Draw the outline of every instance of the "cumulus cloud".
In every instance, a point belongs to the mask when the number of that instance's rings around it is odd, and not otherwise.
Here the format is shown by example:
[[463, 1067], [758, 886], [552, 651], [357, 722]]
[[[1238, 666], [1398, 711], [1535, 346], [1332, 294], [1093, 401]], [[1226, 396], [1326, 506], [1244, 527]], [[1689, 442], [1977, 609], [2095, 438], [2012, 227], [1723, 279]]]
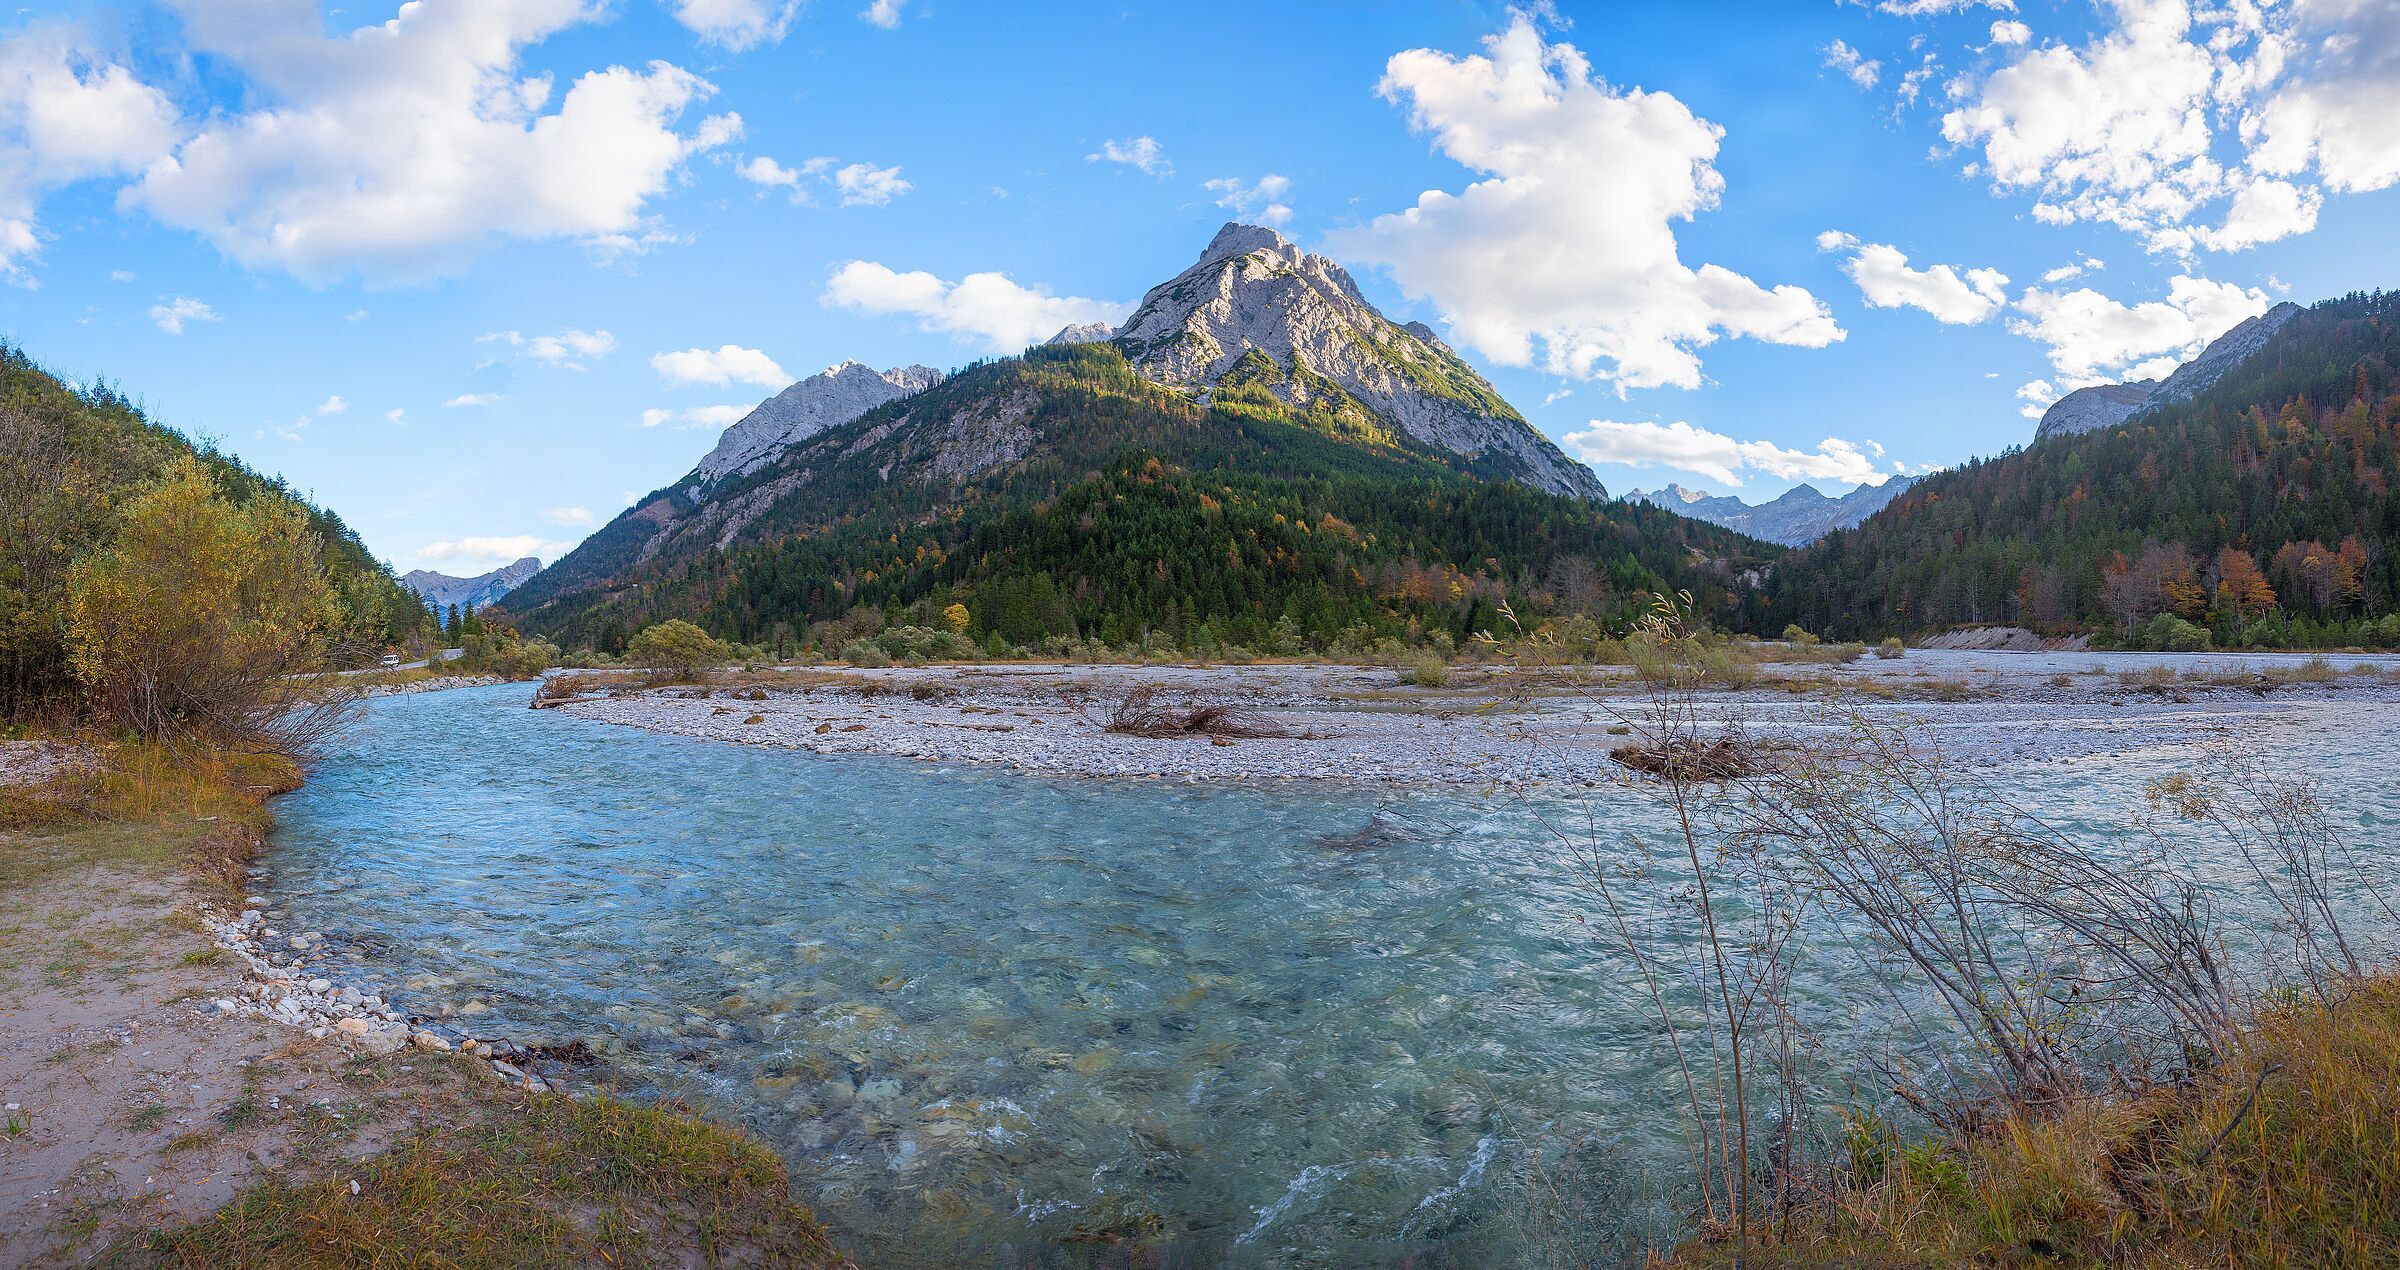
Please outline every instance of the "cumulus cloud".
[[86, 46], [73, 28], [61, 23], [40, 23], [0, 39], [0, 277], [19, 278], [24, 262], [38, 253], [41, 238], [36, 219], [38, 199], [50, 190], [82, 179], [132, 174], [167, 152], [180, 135], [179, 113], [163, 93], [141, 82], [131, 70]]
[[330, 396], [312, 411], [300, 416], [288, 426], [272, 425], [273, 431], [282, 439], [293, 442], [301, 441], [306, 430], [319, 419], [346, 412], [349, 404], [339, 394]]
[[2012, 12], [2017, 8], [2013, 0], [1878, 0], [1874, 7], [1880, 12], [1900, 16], [1917, 17], [1932, 16], [1981, 8]]
[[736, 382], [780, 389], [792, 382], [792, 378], [764, 352], [728, 343], [713, 350], [700, 348], [658, 353], [652, 357], [651, 364], [661, 377], [672, 384], [726, 386]]
[[555, 524], [573, 528], [589, 528], [595, 524], [594, 514], [587, 508], [579, 506], [549, 507], [544, 514], [546, 519]]
[[2186, 0], [2110, 0], [2106, 28], [2084, 44], [2030, 47], [2031, 29], [1993, 32], [2015, 55], [1987, 75], [1963, 77], [1951, 86], [1956, 105], [1943, 117], [1944, 138], [1976, 156], [1969, 170], [1988, 177], [1997, 193], [2031, 195], [2033, 215], [2048, 223], [2100, 222], [2132, 232], [2153, 252], [2236, 251], [2313, 230], [2326, 194], [2382, 189], [2400, 181], [2400, 37], [2400, 8], [2386, 0], [2293, 0], [2284, 4], [2195, 5]]
[[1935, 265], [1925, 269], [1911, 269], [1906, 255], [1891, 245], [1862, 243], [1850, 235], [1830, 230], [1817, 238], [1821, 250], [1847, 250], [1852, 254], [1843, 266], [1871, 306], [1882, 308], [1912, 307], [1925, 311], [1944, 324], [1975, 324], [1994, 316], [2007, 303], [2008, 277], [1991, 268], [1969, 268], [1962, 272], [1948, 265]]
[[177, 297], [171, 300], [154, 305], [149, 309], [149, 317], [160, 330], [171, 335], [183, 334], [188, 322], [218, 322], [220, 318], [207, 303], [190, 297]]
[[1824, 65], [1841, 72], [1860, 88], [1867, 89], [1875, 86], [1881, 75], [1881, 63], [1867, 58], [1843, 40], [1835, 39], [1824, 51]]
[[1742, 486], [1745, 472], [1785, 479], [1829, 480], [1853, 484], [1880, 484], [1888, 477], [1874, 466], [1883, 451], [1880, 445], [1828, 437], [1813, 451], [1792, 450], [1766, 441], [1745, 441], [1678, 421], [1669, 424], [1592, 420], [1586, 429], [1570, 433], [1563, 439], [1567, 448], [1588, 463], [1609, 463], [1640, 467], [1664, 467], [1701, 475], [1728, 486]]
[[1460, 57], [1425, 48], [1391, 57], [1378, 89], [1448, 158], [1484, 176], [1457, 192], [1428, 190], [1413, 207], [1332, 236], [1335, 248], [1353, 259], [1382, 266], [1408, 296], [1437, 308], [1454, 338], [1501, 365], [1540, 367], [1559, 376], [1614, 380], [1620, 389], [1699, 385], [1702, 367], [1695, 351], [1728, 334], [1809, 347], [1823, 347], [1844, 337], [1823, 303], [1796, 285], [1769, 289], [1714, 263], [1694, 269], [1680, 261], [1672, 223], [1716, 206], [1725, 183], [1713, 164], [1722, 132], [1667, 93], [1616, 89], [1594, 77], [1584, 55], [1568, 43], [1546, 43], [1530, 18], [1521, 13], [1477, 55]]
[[450, 408], [468, 408], [479, 407], [495, 404], [503, 398], [501, 393], [467, 393], [455, 396], [444, 401], [444, 406]]
[[670, 0], [676, 19], [706, 42], [737, 52], [782, 39], [799, 5], [795, 0], [700, 0]]
[[1289, 178], [1271, 172], [1252, 184], [1236, 178], [1217, 178], [1204, 182], [1204, 188], [1219, 195], [1216, 205], [1233, 211], [1243, 220], [1270, 225], [1283, 225], [1292, 217], [1292, 208], [1282, 201], [1291, 186]]
[[1133, 167], [1145, 173], [1162, 179], [1173, 174], [1173, 165], [1166, 157], [1161, 144], [1147, 134], [1127, 140], [1105, 140], [1099, 151], [1085, 155], [1086, 162], [1109, 162]]
[[478, 342], [499, 342], [519, 350], [529, 359], [547, 366], [583, 371], [587, 362], [604, 357], [615, 349], [616, 342], [612, 334], [605, 330], [588, 332], [570, 329], [553, 334], [528, 337], [517, 331], [494, 332], [480, 337]]
[[524, 49], [603, 11], [578, 0], [418, 0], [386, 22], [329, 39], [317, 5], [282, 1], [234, 5], [174, 0], [192, 49], [244, 81], [250, 107], [216, 113], [119, 195], [119, 205], [202, 235], [237, 260], [318, 282], [353, 273], [377, 280], [412, 280], [455, 270], [491, 237], [581, 239], [607, 250], [639, 247], [654, 230], [643, 219], [651, 201], [666, 190], [688, 157], [739, 137], [737, 115], [708, 116], [686, 132], [678, 124], [688, 109], [714, 92], [708, 81], [665, 62], [589, 71], [559, 93], [553, 76], [522, 71]]
[[923, 271], [900, 273], [874, 261], [852, 260], [835, 271], [820, 299], [821, 304], [878, 314], [914, 316], [922, 330], [944, 333], [995, 352], [1016, 352], [1070, 324], [1096, 322], [1116, 324], [1126, 315], [1126, 305], [1055, 294], [1018, 284], [999, 272], [973, 273], [952, 284]]
[[418, 551], [420, 562], [445, 565], [469, 576], [499, 568], [527, 556], [554, 559], [573, 548], [572, 543], [547, 540], [535, 535], [467, 536], [458, 540], [429, 543]]
[[809, 159], [796, 168], [785, 167], [769, 156], [756, 156], [737, 166], [736, 171], [741, 178], [768, 189], [779, 188], [789, 189], [793, 203], [812, 203], [811, 186], [832, 191], [843, 206], [881, 206], [914, 188], [912, 183], [902, 178], [900, 166], [880, 167], [862, 161], [841, 165], [840, 160], [828, 156]]
[[767, 187], [798, 187], [804, 175], [798, 170], [782, 166], [770, 157], [762, 155], [751, 158], [737, 168], [737, 174], [745, 180]]
[[1990, 24], [1989, 37], [1993, 44], [2001, 46], [2017, 46], [2029, 43], [2032, 37], [2030, 27], [2021, 21], [2011, 20], [2001, 20]]
[[2105, 263], [2086, 254], [2074, 262], [2051, 269], [2042, 274], [2042, 282], [2053, 285], [2084, 275], [2089, 272], [2097, 272], [2105, 269]]
[[872, 0], [868, 7], [860, 12], [858, 16], [863, 21], [886, 30], [896, 29], [899, 24], [904, 0]]
[[2016, 305], [2020, 316], [2009, 319], [2008, 330], [2044, 345], [2062, 391], [2099, 383], [2160, 377], [2203, 350], [2209, 342], [2243, 320], [2265, 311], [2271, 303], [2265, 291], [2188, 276], [2173, 278], [2167, 299], [2123, 304], [2086, 287], [2064, 292], [2029, 289]]

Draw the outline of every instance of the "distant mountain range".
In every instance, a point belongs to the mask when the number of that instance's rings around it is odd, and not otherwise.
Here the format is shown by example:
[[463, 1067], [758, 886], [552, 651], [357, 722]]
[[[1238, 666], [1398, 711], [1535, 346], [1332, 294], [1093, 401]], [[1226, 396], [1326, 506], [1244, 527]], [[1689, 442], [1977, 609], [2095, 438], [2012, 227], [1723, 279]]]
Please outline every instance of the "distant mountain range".
[[1150, 289], [1123, 326], [1074, 325], [1027, 352], [945, 377], [920, 366], [882, 372], [847, 362], [779, 393], [734, 427], [693, 471], [643, 499], [508, 598], [506, 607], [533, 631], [604, 646], [650, 622], [681, 615], [746, 642], [867, 607], [965, 605], [974, 635], [1021, 643], [1070, 632], [1121, 640], [1144, 629], [1256, 644], [1280, 621], [1319, 641], [1366, 629], [1395, 636], [1445, 625], [1462, 638], [1499, 620], [1488, 602], [1522, 576], [1555, 577], [1547, 602], [1600, 616], [1633, 612], [1645, 588], [1693, 589], [1723, 617], [1737, 617], [1763, 549], [1736, 535], [1647, 506], [1609, 502], [1599, 481], [1532, 426], [1426, 326], [1392, 322], [1365, 300], [1343, 267], [1259, 226], [1227, 224], [1178, 275]]
[[496, 603], [526, 581], [540, 573], [543, 567], [536, 557], [524, 557], [498, 569], [477, 576], [463, 578], [425, 570], [410, 571], [400, 579], [401, 584], [438, 611], [445, 611], [454, 604], [476, 612]]
[[1802, 546], [1834, 531], [1859, 525], [1917, 482], [1917, 477], [1893, 476], [1878, 485], [1862, 485], [1840, 497], [1830, 497], [1805, 482], [1762, 504], [1750, 504], [1730, 495], [1714, 495], [1672, 484], [1652, 492], [1634, 491], [1623, 496], [1628, 501], [1644, 502], [1744, 533], [1755, 538], [1787, 546]]
[[2066, 394], [2046, 411], [2037, 428], [2035, 442], [2114, 427], [2140, 415], [2194, 398], [2259, 350], [2303, 309], [2287, 301], [2233, 327], [2162, 381], [2147, 380], [2082, 388]]

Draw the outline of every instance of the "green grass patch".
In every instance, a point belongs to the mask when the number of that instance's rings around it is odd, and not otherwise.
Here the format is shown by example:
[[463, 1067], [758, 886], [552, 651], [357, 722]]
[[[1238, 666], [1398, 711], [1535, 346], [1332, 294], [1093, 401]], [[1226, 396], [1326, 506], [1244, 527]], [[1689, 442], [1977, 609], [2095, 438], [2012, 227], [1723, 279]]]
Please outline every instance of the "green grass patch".
[[184, 1267], [312, 1267], [421, 1266], [567, 1267], [634, 1264], [847, 1266], [812, 1215], [790, 1198], [780, 1159], [749, 1137], [666, 1111], [605, 1098], [536, 1097], [521, 1107], [497, 1111], [469, 1125], [431, 1128], [370, 1160], [306, 1181], [274, 1180], [252, 1188], [203, 1223], [155, 1238], [153, 1251]]

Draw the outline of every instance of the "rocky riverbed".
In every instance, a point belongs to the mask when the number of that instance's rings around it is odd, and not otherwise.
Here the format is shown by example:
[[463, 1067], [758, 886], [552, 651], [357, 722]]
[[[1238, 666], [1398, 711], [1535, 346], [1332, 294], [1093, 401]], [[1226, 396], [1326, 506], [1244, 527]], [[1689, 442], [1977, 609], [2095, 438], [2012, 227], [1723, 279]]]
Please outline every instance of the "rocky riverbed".
[[[667, 733], [832, 754], [858, 753], [1009, 767], [1049, 774], [1196, 781], [1328, 780], [1514, 788], [1595, 786], [1623, 777], [1609, 753], [1645, 727], [1640, 687], [1623, 667], [1530, 671], [1506, 667], [1461, 667], [1442, 688], [1408, 686], [1392, 668], [1330, 665], [1106, 666], [1007, 663], [862, 670], [760, 670], [711, 683], [592, 695], [560, 707], [584, 718]], [[1846, 664], [1768, 663], [1746, 689], [1702, 694], [1702, 728], [1796, 742], [1857, 716], [1911, 728], [1955, 759], [1986, 764], [2067, 759], [2148, 749], [2298, 725], [2333, 704], [2400, 703], [2400, 659], [2370, 655], [2326, 659], [2268, 656], [1918, 650], [1896, 659], [1866, 657]], [[1272, 735], [1141, 737], [1108, 732], [1108, 718], [1128, 693], [1146, 690], [1164, 707], [1230, 706], [1246, 711]]]
[[455, 1053], [487, 1062], [495, 1076], [539, 1093], [549, 1091], [553, 1084], [533, 1069], [534, 1057], [505, 1039], [481, 1039], [412, 1017], [378, 995], [338, 984], [311, 964], [327, 951], [327, 937], [321, 932], [279, 930], [270, 924], [266, 898], [254, 896], [231, 918], [203, 909], [199, 919], [218, 946], [238, 957], [247, 969], [238, 993], [214, 1000], [216, 1014], [252, 1016], [301, 1030], [313, 1039], [332, 1040], [373, 1057], [393, 1054], [407, 1046], [440, 1053]]

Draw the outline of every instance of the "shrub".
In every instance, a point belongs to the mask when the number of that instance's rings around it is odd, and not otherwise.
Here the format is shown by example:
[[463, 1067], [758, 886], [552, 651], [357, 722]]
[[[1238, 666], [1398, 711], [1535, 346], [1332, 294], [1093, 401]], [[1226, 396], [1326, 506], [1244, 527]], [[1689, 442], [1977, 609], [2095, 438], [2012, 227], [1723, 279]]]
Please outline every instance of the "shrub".
[[2148, 647], [2165, 651], [2184, 652], [2206, 651], [2212, 647], [2213, 641], [2210, 631], [2170, 613], [2160, 613], [2142, 628], [2141, 642]]
[[891, 657], [875, 642], [863, 638], [852, 640], [841, 648], [841, 659], [854, 666], [870, 668], [886, 667], [891, 664]]
[[1439, 688], [1447, 685], [1451, 677], [1450, 668], [1444, 660], [1427, 656], [1400, 671], [1401, 683], [1411, 686], [1429, 688]]
[[1814, 645], [1820, 642], [1819, 637], [1797, 624], [1789, 624], [1782, 633], [1782, 638], [1786, 641], [1801, 646]]
[[162, 482], [129, 505], [110, 543], [74, 567], [69, 580], [67, 632], [72, 670], [101, 716], [146, 737], [174, 742], [192, 739], [290, 754], [306, 747], [338, 720], [337, 703], [318, 708], [304, 679], [325, 664], [325, 640], [340, 621], [336, 596], [324, 573], [318, 540], [300, 506], [277, 495], [261, 495], [240, 506], [223, 497], [212, 479], [187, 455]]
[[1907, 652], [1903, 642], [1896, 636], [1884, 640], [1876, 646], [1875, 655], [1880, 659], [1890, 660], [1903, 658]]
[[675, 619], [645, 628], [628, 647], [627, 660], [651, 670], [661, 678], [686, 681], [697, 678], [701, 672], [732, 659], [732, 649], [688, 621]]

